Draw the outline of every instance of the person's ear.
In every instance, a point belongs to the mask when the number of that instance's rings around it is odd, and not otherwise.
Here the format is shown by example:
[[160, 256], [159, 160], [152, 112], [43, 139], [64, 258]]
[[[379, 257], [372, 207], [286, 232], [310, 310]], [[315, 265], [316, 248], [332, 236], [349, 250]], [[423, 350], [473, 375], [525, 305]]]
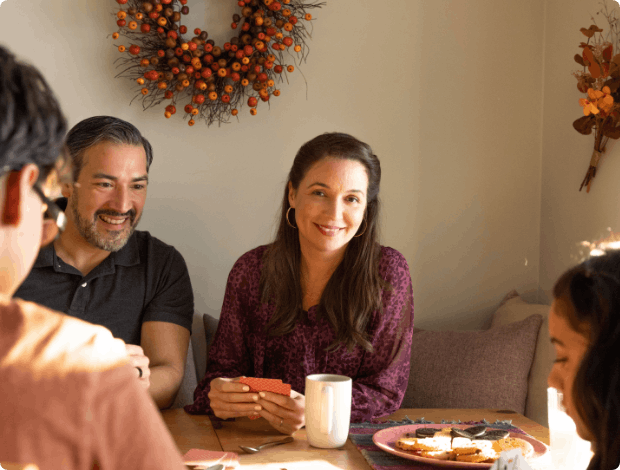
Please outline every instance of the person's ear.
[[18, 171], [14, 171], [8, 174], [6, 180], [4, 204], [2, 215], [2, 225], [14, 226], [18, 225], [21, 219], [20, 207], [21, 197], [26, 191], [30, 189], [37, 180], [39, 175], [39, 170], [37, 166], [33, 164], [28, 164]]
[[292, 207], [294, 210], [294, 201], [296, 192], [294, 188], [293, 187], [292, 182], [289, 181], [288, 186], [288, 199], [290, 207]]
[[56, 222], [53, 220], [48, 219], [44, 219], [42, 224], [41, 243], [41, 248], [46, 246], [55, 240], [58, 234], [58, 228]]

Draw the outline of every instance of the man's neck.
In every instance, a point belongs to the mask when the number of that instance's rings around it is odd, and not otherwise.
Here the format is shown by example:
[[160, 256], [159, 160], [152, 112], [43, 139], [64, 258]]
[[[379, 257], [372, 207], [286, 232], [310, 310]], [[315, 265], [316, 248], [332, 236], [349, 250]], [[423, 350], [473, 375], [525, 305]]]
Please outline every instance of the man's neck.
[[103, 250], [94, 246], [88, 242], [80, 235], [72, 224], [68, 224], [66, 229], [54, 243], [54, 247], [57, 255], [66, 263], [77, 269], [85, 276], [110, 255], [109, 251]]

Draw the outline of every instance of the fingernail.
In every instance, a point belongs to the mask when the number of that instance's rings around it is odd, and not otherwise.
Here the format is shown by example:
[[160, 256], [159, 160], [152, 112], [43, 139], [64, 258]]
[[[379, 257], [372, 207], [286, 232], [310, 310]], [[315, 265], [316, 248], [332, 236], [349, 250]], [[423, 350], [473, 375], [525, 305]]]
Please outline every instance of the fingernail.
[[245, 386], [244, 388], [243, 386], [243, 391], [247, 392], [248, 390], [249, 392], [249, 387]]
[[257, 401], [259, 399], [257, 395], [253, 395], [252, 398], [253, 400]]
[[262, 392], [260, 392], [259, 395], [263, 398], [265, 398], [265, 394]]
[[259, 415], [259, 413], [255, 412], [251, 413], [254, 415]]
[[261, 406], [257, 406], [254, 408], [256, 411], [260, 411], [261, 410]]

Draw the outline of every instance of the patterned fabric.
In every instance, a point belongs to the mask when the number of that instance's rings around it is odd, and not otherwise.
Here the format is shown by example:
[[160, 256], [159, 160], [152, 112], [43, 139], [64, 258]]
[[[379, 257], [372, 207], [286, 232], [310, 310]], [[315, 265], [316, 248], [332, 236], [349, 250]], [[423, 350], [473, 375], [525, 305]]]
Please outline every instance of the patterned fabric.
[[[382, 423], [365, 422], [363, 423], [351, 424], [349, 437], [370, 465], [375, 470], [402, 470], [414, 468], [420, 470], [437, 470], [439, 467], [403, 458], [389, 453], [382, 450], [374, 444], [372, 439], [374, 434], [380, 430], [392, 427], [416, 424], [434, 424], [434, 421], [428, 421], [423, 418], [412, 420], [406, 417], [401, 421], [393, 421], [389, 420]], [[470, 421], [466, 422], [442, 420], [440, 424], [448, 424], [487, 425], [494, 428], [506, 430], [512, 432], [525, 434], [523, 431], [511, 424], [511, 420], [497, 421], [490, 423], [484, 419], [481, 421]]]
[[210, 351], [206, 375], [194, 392], [195, 404], [184, 408], [191, 414], [212, 413], [208, 396], [211, 380], [218, 377], [235, 377], [242, 376], [280, 379], [301, 394], [305, 394], [305, 377], [312, 374], [325, 373], [344, 375], [353, 378], [353, 390], [351, 422], [357, 422], [391, 414], [399, 408], [408, 383], [413, 322], [413, 298], [410, 274], [406, 260], [397, 250], [382, 246], [379, 267], [380, 276], [392, 287], [382, 292], [383, 313], [373, 312], [368, 331], [374, 353], [368, 353], [358, 346], [350, 352], [344, 345], [335, 350], [324, 351], [334, 341], [334, 331], [325, 319], [317, 319], [316, 306], [311, 307], [293, 331], [285, 336], [271, 337], [262, 331], [275, 311], [275, 305], [260, 303], [259, 285], [263, 254], [268, 246], [261, 246], [243, 255], [235, 264], [229, 276], [217, 334]]

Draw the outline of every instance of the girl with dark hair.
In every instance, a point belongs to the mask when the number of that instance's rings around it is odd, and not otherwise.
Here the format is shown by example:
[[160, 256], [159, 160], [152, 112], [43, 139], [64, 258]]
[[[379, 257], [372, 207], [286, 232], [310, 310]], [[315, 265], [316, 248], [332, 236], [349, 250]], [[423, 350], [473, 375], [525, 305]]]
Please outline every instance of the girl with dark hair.
[[[279, 225], [274, 243], [249, 251], [238, 260], [230, 273], [216, 337], [209, 352], [206, 376], [195, 391], [195, 403], [185, 408], [189, 413], [212, 413], [221, 418], [263, 416], [280, 432], [290, 434], [304, 426], [305, 376], [317, 373], [341, 374], [353, 378], [352, 421], [362, 421], [390, 414], [399, 408], [408, 383], [413, 315], [413, 298], [410, 274], [406, 260], [397, 250], [379, 245], [379, 192], [381, 173], [380, 163], [368, 145], [347, 134], [332, 133], [321, 135], [304, 144], [297, 153], [284, 191]], [[259, 395], [248, 392], [238, 380], [240, 375], [279, 379], [292, 385], [291, 397], [264, 392]]]
[[620, 464], [620, 250], [607, 250], [600, 256], [594, 256], [563, 274], [556, 283], [553, 292], [554, 298], [549, 317], [549, 326], [551, 341], [556, 349], [556, 359], [547, 384], [563, 393], [566, 412], [575, 422], [577, 432], [582, 438], [591, 442], [594, 455], [587, 470], [616, 470]]

